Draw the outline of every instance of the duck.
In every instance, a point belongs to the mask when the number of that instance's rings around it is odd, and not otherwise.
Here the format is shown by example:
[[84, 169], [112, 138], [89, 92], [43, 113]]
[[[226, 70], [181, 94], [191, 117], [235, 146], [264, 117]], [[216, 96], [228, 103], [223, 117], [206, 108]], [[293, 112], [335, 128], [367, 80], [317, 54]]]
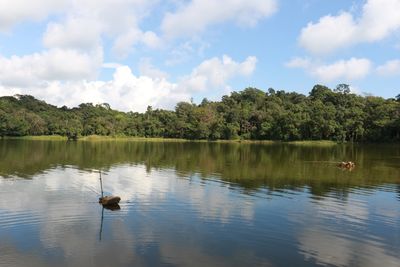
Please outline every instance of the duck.
[[351, 161], [346, 161], [348, 162], [340, 162], [338, 165], [338, 167], [348, 169], [353, 169], [355, 167], [355, 163]]
[[100, 197], [99, 199], [99, 203], [103, 205], [104, 206], [110, 205], [114, 205], [119, 203], [121, 199], [119, 196], [103, 196], [105, 197]]

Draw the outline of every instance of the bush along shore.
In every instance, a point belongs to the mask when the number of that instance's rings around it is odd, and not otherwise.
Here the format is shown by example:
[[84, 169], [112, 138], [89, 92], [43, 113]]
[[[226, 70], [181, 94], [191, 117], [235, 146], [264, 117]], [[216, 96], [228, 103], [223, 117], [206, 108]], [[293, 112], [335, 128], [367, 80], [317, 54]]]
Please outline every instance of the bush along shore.
[[39, 140], [106, 140], [148, 140], [159, 141], [183, 139], [194, 140], [251, 140], [305, 141], [310, 140], [328, 140], [338, 142], [354, 141], [361, 142], [393, 142], [400, 141], [400, 95], [389, 99], [372, 96], [362, 96], [351, 93], [347, 84], [340, 84], [333, 90], [323, 85], [315, 85], [308, 96], [294, 92], [276, 91], [270, 88], [266, 92], [255, 88], [250, 88], [224, 96], [220, 101], [210, 101], [205, 99], [199, 104], [188, 102], [178, 102], [174, 110], [153, 109], [150, 105], [145, 113], [131, 112], [123, 112], [112, 109], [108, 103], [99, 104], [85, 103], [73, 108], [54, 106], [28, 95], [21, 95], [0, 97], [0, 137], [22, 137]]

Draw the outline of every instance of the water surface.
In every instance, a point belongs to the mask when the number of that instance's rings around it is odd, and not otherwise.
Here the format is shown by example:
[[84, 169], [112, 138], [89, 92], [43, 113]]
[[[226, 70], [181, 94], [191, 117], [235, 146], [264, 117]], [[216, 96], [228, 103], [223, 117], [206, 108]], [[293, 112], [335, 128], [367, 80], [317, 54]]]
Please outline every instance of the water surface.
[[[83, 142], [0, 140], [0, 266], [368, 266], [400, 266], [400, 145], [370, 145], [298, 146], [283, 144], [258, 145], [254, 144], [184, 143], [120, 142]], [[103, 173], [103, 185], [106, 193], [121, 196], [120, 211], [103, 210], [97, 202], [99, 195], [99, 168]], [[353, 160], [358, 164], [353, 171], [340, 170], [334, 163], [343, 160]]]

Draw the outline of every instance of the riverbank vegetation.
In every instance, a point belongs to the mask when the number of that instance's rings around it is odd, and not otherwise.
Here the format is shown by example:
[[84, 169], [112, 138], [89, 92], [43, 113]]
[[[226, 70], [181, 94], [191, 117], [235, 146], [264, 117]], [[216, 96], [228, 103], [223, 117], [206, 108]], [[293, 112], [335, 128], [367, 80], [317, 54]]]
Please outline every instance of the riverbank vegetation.
[[276, 140], [287, 141], [310, 140], [355, 141], [400, 141], [400, 94], [395, 98], [388, 99], [372, 96], [362, 96], [351, 93], [348, 85], [342, 84], [333, 89], [320, 85], [314, 86], [308, 96], [294, 92], [276, 91], [270, 88], [267, 92], [254, 88], [248, 88], [240, 92], [233, 92], [228, 96], [223, 96], [220, 101], [210, 101], [205, 99], [199, 104], [184, 102], [177, 103], [175, 110], [153, 109], [150, 105], [145, 113], [131, 112], [122, 112], [112, 109], [107, 103], [101, 104], [84, 103], [74, 108], [53, 106], [28, 95], [7, 96], [0, 98], [0, 136], [36, 136], [51, 135], [74, 139], [96, 135], [103, 136], [186, 139], [197, 140]]

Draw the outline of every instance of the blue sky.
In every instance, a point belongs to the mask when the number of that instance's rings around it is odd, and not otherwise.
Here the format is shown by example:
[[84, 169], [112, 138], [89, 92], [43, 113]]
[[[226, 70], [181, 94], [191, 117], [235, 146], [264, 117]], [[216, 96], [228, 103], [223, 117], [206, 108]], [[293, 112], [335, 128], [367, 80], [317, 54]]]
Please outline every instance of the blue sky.
[[82, 102], [109, 103], [115, 109], [142, 111], [149, 105], [158, 108], [173, 108], [178, 101], [187, 101], [192, 98], [198, 103], [204, 97], [217, 101], [222, 95], [251, 86], [265, 90], [270, 87], [308, 94], [314, 84], [321, 83], [333, 88], [340, 83], [348, 83], [355, 93], [382, 96], [386, 98], [393, 97], [400, 93], [400, 0], [361, 0], [357, 1], [341, 0], [189, 0], [85, 0], [33, 0], [28, 2], [21, 0], [0, 0], [0, 95], [30, 94], [56, 105], [75, 106]]

